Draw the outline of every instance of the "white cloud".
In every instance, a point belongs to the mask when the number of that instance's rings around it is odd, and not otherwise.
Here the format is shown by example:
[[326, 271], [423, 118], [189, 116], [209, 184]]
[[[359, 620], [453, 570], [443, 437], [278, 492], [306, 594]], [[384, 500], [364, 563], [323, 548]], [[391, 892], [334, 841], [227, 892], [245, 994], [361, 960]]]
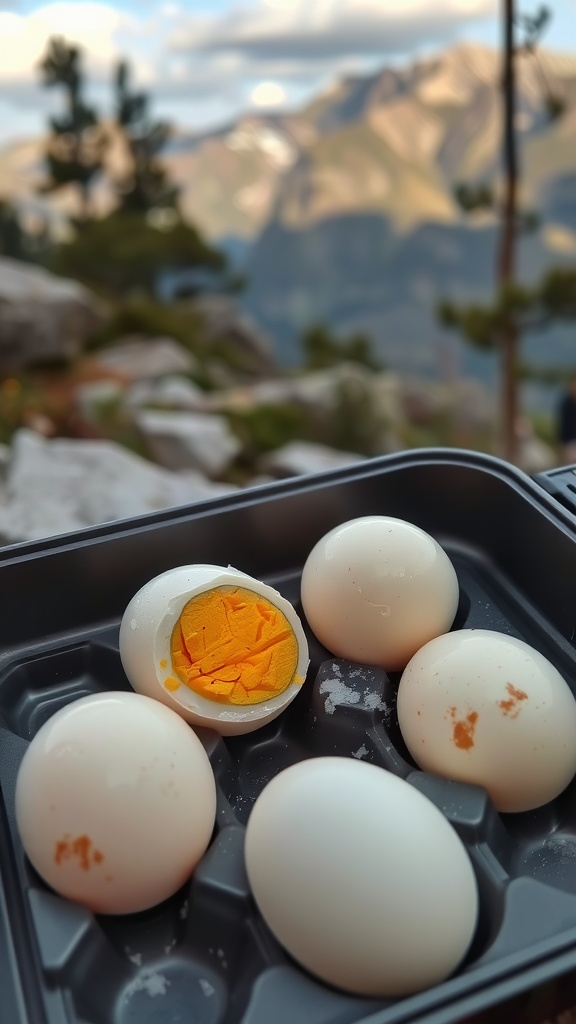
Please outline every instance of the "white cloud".
[[54, 35], [61, 35], [87, 49], [93, 62], [101, 64], [114, 58], [119, 53], [115, 38], [126, 20], [126, 16], [110, 6], [94, 2], [80, 3], [50, 3], [25, 16], [9, 12], [0, 12], [0, 81], [30, 81], [34, 69], [45, 50], [48, 39]]
[[185, 17], [174, 46], [192, 53], [231, 51], [241, 53], [253, 61], [288, 58], [302, 61], [355, 56], [369, 56], [408, 51], [424, 43], [447, 41], [455, 35], [465, 23], [492, 15], [498, 10], [496, 0], [260, 0], [252, 5], [233, 7], [229, 12], [209, 18], [193, 16]]

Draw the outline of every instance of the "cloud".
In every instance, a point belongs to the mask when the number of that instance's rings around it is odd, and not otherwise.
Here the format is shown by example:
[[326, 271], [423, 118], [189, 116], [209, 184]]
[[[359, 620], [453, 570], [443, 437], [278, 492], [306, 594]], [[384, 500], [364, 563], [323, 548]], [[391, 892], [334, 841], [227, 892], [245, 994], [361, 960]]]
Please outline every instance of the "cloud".
[[237, 7], [226, 13], [211, 18], [192, 16], [183, 19], [178, 35], [173, 41], [173, 48], [193, 54], [234, 52], [254, 61], [291, 60], [303, 62], [350, 57], [365, 57], [408, 52], [424, 44], [448, 42], [469, 22], [493, 15], [497, 8], [496, 0], [260, 0], [250, 6]]
[[83, 3], [62, 2], [45, 5], [26, 15], [22, 15], [12, 12], [0, 11], [0, 84], [22, 84], [26, 88], [31, 86], [38, 63], [45, 51], [48, 40], [51, 36], [60, 35], [84, 48], [87, 53], [92, 72], [103, 69], [111, 60], [118, 56], [119, 50], [116, 38], [126, 23], [126, 16], [111, 6], [102, 3], [90, 2]]

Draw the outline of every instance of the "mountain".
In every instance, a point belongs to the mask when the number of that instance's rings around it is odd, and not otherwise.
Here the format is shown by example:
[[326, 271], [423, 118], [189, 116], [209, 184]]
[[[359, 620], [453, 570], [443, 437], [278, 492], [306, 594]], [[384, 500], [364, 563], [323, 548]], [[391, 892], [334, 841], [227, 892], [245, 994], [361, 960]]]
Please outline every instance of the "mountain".
[[[310, 142], [313, 128], [299, 116], [264, 116], [244, 117], [224, 129], [200, 135], [192, 135], [175, 131], [162, 156], [171, 177], [181, 188], [181, 203], [184, 214], [201, 228], [207, 237], [216, 241], [229, 237], [251, 243], [266, 223], [276, 196], [277, 186], [283, 175]], [[26, 216], [41, 211], [57, 225], [76, 208], [76, 193], [72, 186], [46, 198], [38, 192], [43, 179], [43, 154], [46, 138], [15, 140], [0, 150], [0, 198], [14, 199]], [[124, 150], [113, 124], [105, 124], [110, 143], [107, 156], [110, 173], [102, 175], [96, 183], [93, 193], [93, 205], [97, 213], [103, 214], [109, 210], [113, 201], [112, 176], [121, 176], [125, 166]]]
[[[175, 133], [163, 156], [174, 179], [180, 185], [184, 212], [212, 239], [243, 262], [250, 282], [244, 305], [273, 336], [285, 363], [298, 360], [297, 338], [308, 324], [321, 319], [341, 331], [368, 329], [384, 361], [399, 368], [438, 373], [438, 353], [446, 342], [435, 323], [433, 310], [439, 297], [483, 297], [491, 290], [497, 224], [487, 215], [464, 219], [453, 199], [454, 186], [461, 181], [499, 184], [500, 148], [499, 54], [485, 47], [465, 44], [402, 68], [385, 68], [375, 73], [336, 81], [301, 110], [288, 114], [252, 114], [208, 134]], [[576, 57], [544, 52], [519, 58], [518, 124], [522, 170], [521, 200], [525, 207], [539, 209], [541, 230], [521, 242], [522, 273], [528, 281], [550, 263], [576, 259]], [[0, 195], [13, 196], [26, 212], [35, 213], [46, 200], [38, 198], [37, 188], [42, 172], [42, 140], [32, 140], [0, 150]], [[566, 333], [556, 331], [546, 345], [546, 359], [575, 362]], [[491, 360], [464, 348], [459, 353], [464, 369], [491, 374]], [[543, 105], [548, 92], [565, 99], [566, 114], [550, 124]], [[58, 224], [71, 208], [72, 197], [62, 194], [49, 207]], [[103, 213], [111, 201], [110, 181], [104, 177], [98, 184], [96, 204]], [[538, 358], [539, 338], [529, 340], [527, 350]], [[115, 156], [117, 169], [122, 159], [119, 149]]]
[[[340, 331], [369, 331], [382, 358], [392, 367], [438, 375], [447, 343], [451, 344], [462, 369], [495, 380], [494, 359], [458, 344], [443, 333], [435, 322], [434, 309], [441, 298], [480, 300], [489, 296], [493, 282], [497, 226], [494, 216], [463, 217], [453, 199], [454, 186], [461, 181], [499, 184], [500, 148], [499, 64], [495, 52], [477, 46], [460, 46], [433, 60], [423, 61], [401, 71], [387, 69], [373, 76], [345, 80], [303, 112], [318, 135], [281, 178], [272, 215], [251, 250], [246, 269], [251, 285], [245, 299], [249, 311], [275, 336], [284, 361], [296, 360], [298, 337], [310, 322], [323, 321]], [[522, 177], [521, 202], [526, 209], [537, 208], [541, 217], [541, 229], [520, 242], [520, 273], [525, 282], [536, 278], [550, 263], [575, 262], [576, 251], [576, 58], [543, 53], [538, 64], [529, 56], [520, 60], [518, 118]], [[576, 364], [570, 330], [558, 328], [546, 335], [527, 338], [524, 353], [533, 362]], [[547, 91], [566, 100], [566, 114], [552, 124], [543, 111]]]

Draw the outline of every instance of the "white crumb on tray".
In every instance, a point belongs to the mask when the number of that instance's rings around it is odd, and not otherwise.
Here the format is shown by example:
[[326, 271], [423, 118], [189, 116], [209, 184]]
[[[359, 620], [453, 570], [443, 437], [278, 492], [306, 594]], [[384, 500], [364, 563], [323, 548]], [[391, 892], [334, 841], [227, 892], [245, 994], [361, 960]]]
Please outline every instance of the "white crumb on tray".
[[348, 671], [347, 675], [351, 678], [363, 678], [365, 682], [369, 682], [374, 681], [374, 673], [368, 668], [361, 667], [357, 667]]
[[361, 759], [367, 757], [369, 752], [364, 743], [357, 751], [352, 753], [352, 757], [357, 759]]
[[319, 690], [320, 694], [328, 694], [325, 703], [325, 711], [329, 714], [334, 714], [336, 706], [356, 705], [360, 700], [361, 694], [357, 691], [347, 685], [337, 678], [329, 678], [322, 681]]
[[170, 980], [158, 972], [145, 971], [129, 985], [125, 995], [130, 996], [139, 991], [144, 991], [148, 996], [152, 998], [165, 995], [170, 984]]
[[203, 994], [207, 998], [215, 994], [215, 990], [214, 986], [206, 979], [202, 978], [198, 981]]
[[364, 690], [364, 704], [367, 709], [385, 711], [387, 708], [386, 704], [382, 700], [379, 694], [368, 689]]
[[560, 864], [565, 866], [576, 859], [576, 847], [573, 843], [566, 839], [561, 837], [554, 837], [548, 844], [548, 851], [554, 854], [559, 855], [560, 859]]

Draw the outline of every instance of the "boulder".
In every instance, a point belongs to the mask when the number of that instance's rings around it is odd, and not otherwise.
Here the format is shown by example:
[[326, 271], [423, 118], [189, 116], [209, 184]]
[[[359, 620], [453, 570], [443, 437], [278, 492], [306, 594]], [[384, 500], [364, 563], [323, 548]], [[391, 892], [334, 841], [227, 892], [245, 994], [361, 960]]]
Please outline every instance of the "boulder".
[[232, 486], [211, 483], [197, 473], [175, 474], [156, 466], [112, 442], [63, 439], [47, 440], [29, 430], [21, 430], [15, 436], [11, 450], [6, 482], [0, 494], [0, 536], [5, 543], [47, 537], [78, 530], [91, 526], [216, 497], [233, 490]]
[[241, 450], [241, 443], [233, 433], [224, 417], [209, 414], [145, 410], [135, 414], [135, 422], [145, 438], [151, 456], [161, 465], [173, 470], [194, 468], [210, 476], [218, 476], [222, 473]]
[[356, 453], [338, 451], [320, 444], [301, 441], [294, 441], [270, 453], [261, 460], [262, 470], [278, 478], [316, 473], [340, 468], [363, 460], [363, 456]]
[[224, 346], [237, 357], [230, 364], [233, 369], [250, 376], [266, 376], [274, 372], [275, 366], [271, 343], [267, 336], [258, 328], [248, 315], [240, 311], [233, 299], [225, 295], [207, 293], [194, 299], [193, 307], [202, 321], [203, 335], [208, 346]]
[[0, 256], [0, 375], [17, 372], [37, 364], [73, 359], [82, 352], [88, 339], [103, 323], [103, 311], [97, 299], [79, 283], [58, 277], [41, 268]]
[[483, 382], [472, 378], [462, 377], [446, 382], [407, 377], [399, 383], [399, 399], [406, 418], [413, 424], [427, 426], [440, 416], [447, 416], [455, 428], [465, 431], [476, 431], [484, 429], [493, 424], [496, 416], [496, 404], [494, 396]]
[[133, 409], [149, 406], [176, 410], [195, 411], [204, 409], [206, 405], [206, 393], [189, 379], [180, 375], [174, 375], [156, 380], [147, 380], [134, 383], [127, 391], [125, 397], [125, 403], [127, 407]]
[[107, 373], [112, 373], [127, 382], [143, 381], [172, 375], [193, 373], [197, 367], [197, 361], [194, 355], [172, 338], [168, 337], [149, 338], [143, 337], [128, 337], [121, 342], [98, 352], [94, 359], [94, 365]]

